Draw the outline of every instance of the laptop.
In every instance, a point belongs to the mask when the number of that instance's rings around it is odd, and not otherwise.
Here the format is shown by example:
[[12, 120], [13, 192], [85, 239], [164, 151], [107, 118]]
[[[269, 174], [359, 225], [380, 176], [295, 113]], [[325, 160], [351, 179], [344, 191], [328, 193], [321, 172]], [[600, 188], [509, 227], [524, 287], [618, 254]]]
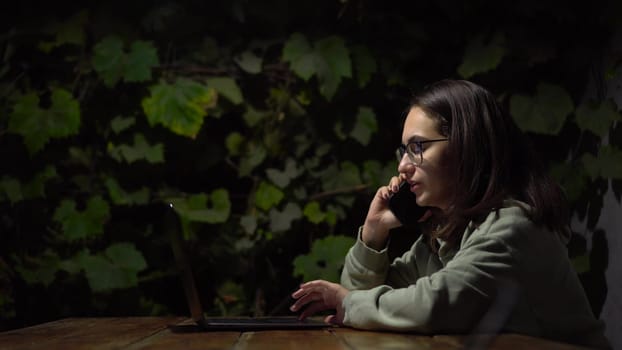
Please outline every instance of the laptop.
[[195, 323], [194, 327], [180, 326], [169, 326], [174, 331], [180, 332], [195, 331], [242, 331], [265, 330], [310, 329], [319, 329], [333, 327], [320, 320], [312, 319], [299, 320], [296, 316], [243, 317], [206, 317], [200, 301], [192, 269], [184, 247], [184, 242], [181, 236], [181, 223], [172, 203], [166, 203], [165, 208], [165, 219], [168, 226], [173, 251], [182, 282], [186, 298], [192, 319]]

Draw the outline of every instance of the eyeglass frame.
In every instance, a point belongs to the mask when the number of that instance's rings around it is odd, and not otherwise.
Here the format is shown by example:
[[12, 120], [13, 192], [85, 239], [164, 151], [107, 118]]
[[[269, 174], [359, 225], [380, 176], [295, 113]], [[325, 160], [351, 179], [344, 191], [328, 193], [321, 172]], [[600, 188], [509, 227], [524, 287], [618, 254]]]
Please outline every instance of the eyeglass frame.
[[[396, 155], [400, 163], [406, 153], [409, 159], [413, 165], [419, 166], [423, 164], [423, 154], [424, 150], [423, 148], [423, 144], [428, 143], [444, 141], [449, 141], [448, 137], [443, 139], [423, 140], [417, 140], [409, 142], [406, 145], [402, 144], [396, 149]], [[410, 144], [414, 144], [420, 150], [417, 152], [413, 152], [410, 148]], [[417, 155], [419, 156], [420, 162], [417, 162], [416, 159]]]

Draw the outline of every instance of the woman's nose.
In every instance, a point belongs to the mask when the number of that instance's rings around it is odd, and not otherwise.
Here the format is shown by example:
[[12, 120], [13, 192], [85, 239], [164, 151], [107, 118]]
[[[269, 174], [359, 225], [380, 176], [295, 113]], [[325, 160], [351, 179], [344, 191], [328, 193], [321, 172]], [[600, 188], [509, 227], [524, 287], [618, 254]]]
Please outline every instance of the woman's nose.
[[399, 163], [398, 166], [398, 172], [407, 174], [412, 173], [415, 171], [416, 167], [407, 154], [405, 153], [401, 158]]

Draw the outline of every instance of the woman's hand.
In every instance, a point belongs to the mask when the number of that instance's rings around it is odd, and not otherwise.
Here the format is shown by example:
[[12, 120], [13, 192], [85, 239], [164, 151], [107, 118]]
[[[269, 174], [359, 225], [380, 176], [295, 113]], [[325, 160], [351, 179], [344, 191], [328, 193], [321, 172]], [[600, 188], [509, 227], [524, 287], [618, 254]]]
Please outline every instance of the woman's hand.
[[370, 205], [364, 225], [361, 238], [366, 245], [377, 250], [381, 250], [386, 244], [390, 229], [401, 226], [401, 224], [389, 208], [389, 200], [394, 193], [398, 192], [400, 183], [404, 181], [401, 177], [395, 176], [391, 178], [388, 186], [383, 186], [378, 189]]
[[320, 311], [329, 310], [336, 310], [336, 314], [327, 316], [324, 320], [326, 323], [342, 325], [345, 311], [342, 305], [343, 300], [350, 291], [338, 284], [329, 282], [324, 280], [314, 280], [301, 285], [299, 289], [292, 294], [292, 297], [297, 300], [289, 309], [295, 312], [299, 310], [304, 306], [307, 305], [299, 317], [300, 319], [304, 319]]
[[[376, 194], [371, 203], [362, 231], [361, 238], [366, 245], [377, 250], [382, 250], [386, 245], [389, 234], [389, 230], [402, 225], [389, 208], [389, 201], [392, 196], [399, 191], [400, 185], [406, 180], [403, 174], [391, 178], [388, 186], [381, 187], [377, 190]], [[428, 209], [419, 220], [419, 222], [425, 221], [433, 214]]]

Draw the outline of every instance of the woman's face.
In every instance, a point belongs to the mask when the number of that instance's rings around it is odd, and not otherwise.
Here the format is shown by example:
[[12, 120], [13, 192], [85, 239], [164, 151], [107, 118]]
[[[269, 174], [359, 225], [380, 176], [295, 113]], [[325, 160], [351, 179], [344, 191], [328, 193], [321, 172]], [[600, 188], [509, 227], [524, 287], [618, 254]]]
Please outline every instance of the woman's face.
[[[403, 156], [398, 166], [398, 170], [403, 178], [410, 184], [410, 190], [416, 194], [418, 205], [436, 207], [444, 211], [449, 206], [451, 189], [450, 177], [447, 170], [446, 161], [447, 141], [423, 143], [423, 161], [421, 165], [416, 166], [412, 163], [407, 154]], [[447, 138], [437, 131], [437, 121], [431, 118], [420, 108], [415, 106], [410, 111], [404, 123], [402, 138], [402, 142], [405, 146], [408, 142], [441, 139]]]

